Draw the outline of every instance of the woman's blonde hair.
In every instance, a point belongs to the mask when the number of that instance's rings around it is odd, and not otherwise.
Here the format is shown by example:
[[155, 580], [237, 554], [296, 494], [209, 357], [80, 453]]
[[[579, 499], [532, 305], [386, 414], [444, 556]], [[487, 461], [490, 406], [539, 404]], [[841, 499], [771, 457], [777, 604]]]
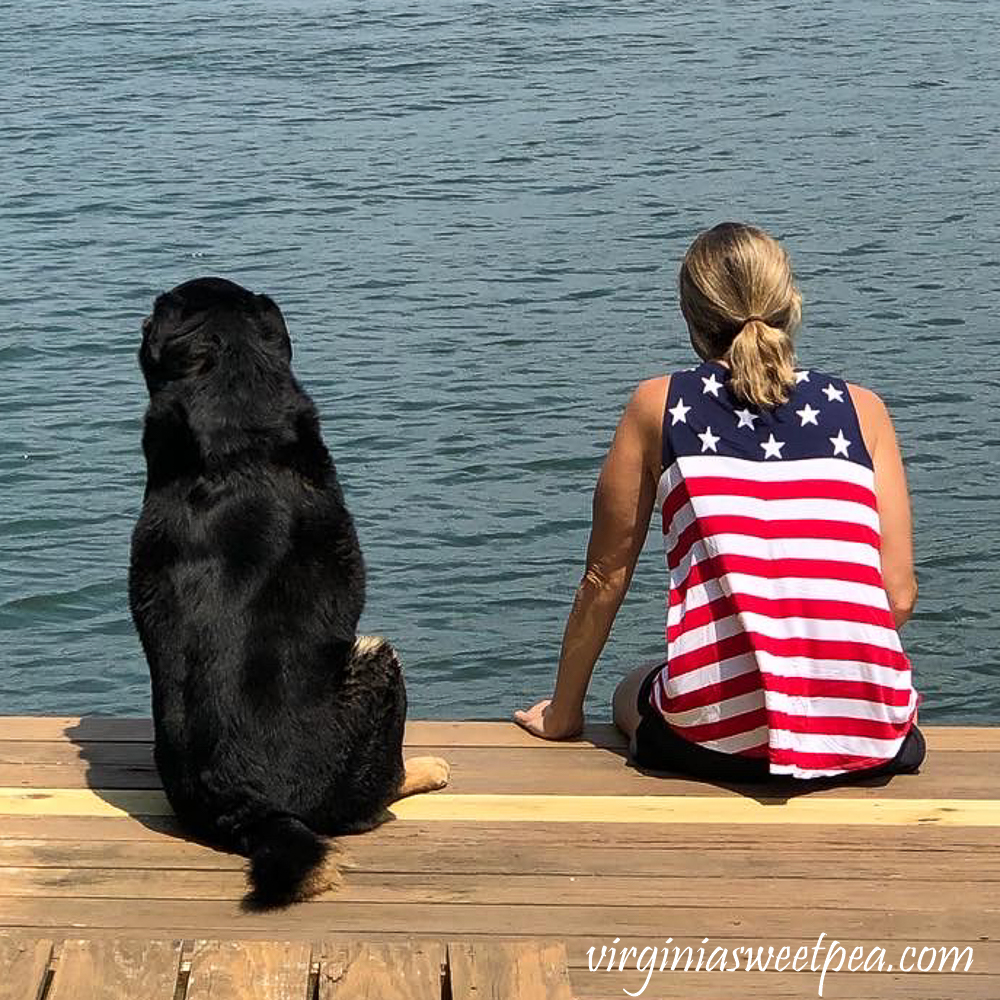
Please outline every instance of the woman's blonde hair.
[[680, 270], [680, 303], [695, 350], [706, 360], [724, 360], [732, 371], [731, 388], [737, 396], [762, 408], [772, 408], [789, 399], [789, 390], [795, 381], [792, 336], [801, 318], [801, 298], [795, 285], [788, 255], [776, 240], [757, 228], [737, 223], [723, 223], [699, 235], [687, 252]]

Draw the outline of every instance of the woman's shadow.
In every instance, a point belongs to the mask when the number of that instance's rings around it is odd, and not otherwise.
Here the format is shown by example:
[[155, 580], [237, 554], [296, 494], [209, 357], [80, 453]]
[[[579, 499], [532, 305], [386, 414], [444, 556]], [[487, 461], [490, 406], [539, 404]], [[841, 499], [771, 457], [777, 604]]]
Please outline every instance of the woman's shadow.
[[[759, 781], [734, 782], [691, 776], [679, 771], [651, 769], [638, 764], [632, 757], [627, 740], [613, 725], [588, 725], [580, 736], [569, 742], [592, 746], [596, 752], [615, 755], [620, 758], [628, 769], [644, 776], [683, 783], [684, 789], [679, 794], [687, 794], [689, 789], [692, 797], [696, 797], [698, 788], [708, 786], [749, 798], [763, 805], [780, 806], [795, 798], [808, 794], [847, 787], [848, 783], [841, 777], [804, 779], [777, 777]], [[861, 778], [852, 778], [848, 784], [853, 788], [880, 788], [889, 784], [892, 774], [877, 774]], [[650, 794], [655, 794], [655, 788], [650, 788]]]

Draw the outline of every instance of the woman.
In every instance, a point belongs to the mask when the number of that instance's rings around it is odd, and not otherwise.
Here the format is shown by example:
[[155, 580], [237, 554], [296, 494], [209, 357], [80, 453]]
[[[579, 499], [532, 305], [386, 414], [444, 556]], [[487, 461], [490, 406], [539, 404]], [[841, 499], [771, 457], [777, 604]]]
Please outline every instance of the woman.
[[915, 724], [918, 699], [897, 633], [916, 602], [909, 503], [902, 463], [890, 416], [872, 392], [814, 370], [795, 370], [792, 337], [800, 318], [800, 301], [786, 253], [770, 236], [750, 226], [725, 222], [696, 238], [680, 270], [680, 302], [700, 367], [639, 384], [624, 412], [596, 487], [587, 567], [566, 626], [553, 697], [515, 716], [534, 735], [558, 741], [580, 733], [587, 685], [630, 581], [655, 505], [660, 507], [669, 577], [666, 661], [635, 670], [620, 683], [612, 701], [615, 723], [629, 738], [638, 765], [718, 780], [761, 780], [779, 774], [808, 780], [915, 771], [924, 757], [924, 742]]

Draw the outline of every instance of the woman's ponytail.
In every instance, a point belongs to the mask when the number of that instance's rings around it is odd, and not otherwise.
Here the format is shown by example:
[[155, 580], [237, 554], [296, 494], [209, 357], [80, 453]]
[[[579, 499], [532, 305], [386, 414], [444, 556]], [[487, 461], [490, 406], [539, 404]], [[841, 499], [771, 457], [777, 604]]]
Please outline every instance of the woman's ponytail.
[[734, 394], [762, 409], [769, 409], [788, 401], [790, 388], [794, 385], [794, 353], [791, 338], [785, 330], [769, 325], [760, 317], [749, 318], [734, 339], [725, 357], [732, 372], [731, 386]]
[[731, 388], [736, 396], [767, 410], [787, 401], [795, 381], [792, 337], [801, 317], [801, 300], [794, 283], [788, 256], [777, 241], [757, 228], [735, 223], [724, 223], [700, 235], [687, 251], [680, 273], [680, 305], [689, 327], [693, 346], [703, 359], [724, 361], [732, 368]]

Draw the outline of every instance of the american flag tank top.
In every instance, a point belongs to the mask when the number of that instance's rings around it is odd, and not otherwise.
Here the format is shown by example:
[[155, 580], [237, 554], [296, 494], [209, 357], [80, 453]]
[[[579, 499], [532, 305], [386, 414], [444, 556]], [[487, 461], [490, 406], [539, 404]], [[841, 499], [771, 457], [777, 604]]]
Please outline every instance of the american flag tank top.
[[880, 535], [872, 464], [845, 381], [814, 371], [799, 371], [789, 401], [768, 412], [737, 400], [728, 389], [729, 370], [721, 364], [710, 362], [671, 376], [663, 429], [663, 470], [658, 487], [669, 580], [666, 663], [652, 685], [650, 700], [676, 734], [712, 750], [768, 759], [771, 773], [811, 778], [878, 766], [895, 756], [912, 723], [918, 700], [883, 585], [880, 563]]

